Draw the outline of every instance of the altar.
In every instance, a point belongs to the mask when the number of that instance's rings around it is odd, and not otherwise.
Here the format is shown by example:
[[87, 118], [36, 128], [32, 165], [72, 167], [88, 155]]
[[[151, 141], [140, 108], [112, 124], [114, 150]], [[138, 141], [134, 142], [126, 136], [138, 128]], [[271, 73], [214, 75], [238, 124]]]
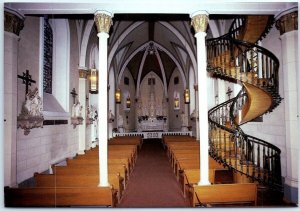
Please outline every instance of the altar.
[[168, 130], [167, 121], [167, 117], [145, 117], [141, 116], [143, 117], [139, 117], [138, 124], [138, 132], [149, 131], [166, 131]]

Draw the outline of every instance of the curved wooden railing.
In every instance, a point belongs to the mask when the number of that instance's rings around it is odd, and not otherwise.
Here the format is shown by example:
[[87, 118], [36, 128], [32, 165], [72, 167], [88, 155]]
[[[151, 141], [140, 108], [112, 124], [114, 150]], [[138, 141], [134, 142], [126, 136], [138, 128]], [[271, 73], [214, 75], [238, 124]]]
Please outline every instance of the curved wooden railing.
[[[250, 180], [259, 182], [271, 188], [282, 191], [281, 173], [280, 152], [279, 148], [261, 139], [245, 134], [239, 126], [244, 124], [268, 112], [271, 112], [281, 101], [278, 90], [279, 86], [278, 77], [279, 61], [273, 53], [257, 45], [243, 40], [246, 33], [252, 30], [250, 22], [254, 23], [255, 17], [251, 16], [251, 20], [246, 19], [249, 17], [241, 17], [233, 21], [229, 33], [218, 38], [207, 40], [207, 46], [208, 70], [216, 77], [239, 84], [243, 87], [237, 96], [213, 108], [209, 111], [210, 143], [210, 155], [220, 162], [237, 171], [244, 175]], [[260, 26], [262, 32], [257, 32], [253, 33], [253, 37], [247, 35], [247, 40], [257, 40], [264, 36], [271, 22], [265, 18], [259, 22], [262, 25], [268, 23], [264, 27]]]

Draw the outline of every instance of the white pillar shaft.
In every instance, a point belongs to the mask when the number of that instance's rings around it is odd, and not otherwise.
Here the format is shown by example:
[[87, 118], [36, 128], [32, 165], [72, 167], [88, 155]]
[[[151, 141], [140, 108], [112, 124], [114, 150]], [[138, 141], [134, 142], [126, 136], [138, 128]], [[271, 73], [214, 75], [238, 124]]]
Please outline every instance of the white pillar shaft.
[[107, 40], [109, 36], [106, 32], [101, 32], [96, 35], [99, 37], [99, 74], [98, 87], [99, 91], [98, 104], [98, 128], [99, 150], [99, 167], [100, 181], [99, 186], [104, 187], [109, 186], [108, 179], [108, 148], [107, 143], [108, 139], [107, 114], [107, 108], [108, 104], [107, 95], [107, 67]]
[[196, 121], [195, 119], [196, 123], [196, 140], [199, 141], [200, 139], [199, 135], [200, 131], [199, 122], [199, 117], [198, 119], [199, 115], [199, 96], [198, 91], [195, 91], [195, 95], [196, 107]]
[[[206, 59], [206, 53], [205, 40], [206, 32], [199, 32], [195, 34], [197, 42], [197, 48], [198, 82], [198, 96], [199, 104], [198, 102], [199, 108], [199, 120], [200, 142], [200, 180], [197, 185], [206, 185], [210, 184], [208, 172], [209, 172], [209, 159], [208, 148], [209, 150], [208, 141], [208, 107], [207, 86], [207, 82]], [[201, 93], [201, 97], [200, 99], [199, 93]]]
[[[18, 78], [17, 80], [18, 70], [17, 66], [18, 56], [18, 47], [19, 37], [12, 33], [4, 32], [4, 47], [5, 51], [4, 58], [4, 72], [0, 67], [2, 76], [0, 76], [0, 80], [4, 80], [0, 84], [0, 118], [0, 131], [1, 137], [3, 133], [2, 140], [5, 140], [5, 144], [3, 145], [4, 161], [4, 186], [15, 186], [17, 182], [17, 129], [17, 88]], [[5, 119], [5, 122], [2, 120]]]
[[86, 149], [86, 79], [84, 78], [79, 78], [79, 91], [78, 97], [79, 101], [82, 106], [82, 114], [83, 120], [82, 125], [78, 125], [79, 129], [79, 146], [78, 153], [80, 154], [84, 154], [84, 150]]
[[281, 35], [282, 53], [283, 56], [282, 61], [283, 74], [284, 82], [284, 92], [285, 112], [286, 138], [287, 162], [287, 177], [285, 181], [289, 186], [294, 187], [298, 187], [298, 159], [294, 159], [298, 157], [299, 125], [299, 106], [298, 101], [299, 96], [298, 89], [299, 81], [297, 81], [297, 75], [299, 75], [298, 62], [298, 29], [293, 31], [287, 32]]

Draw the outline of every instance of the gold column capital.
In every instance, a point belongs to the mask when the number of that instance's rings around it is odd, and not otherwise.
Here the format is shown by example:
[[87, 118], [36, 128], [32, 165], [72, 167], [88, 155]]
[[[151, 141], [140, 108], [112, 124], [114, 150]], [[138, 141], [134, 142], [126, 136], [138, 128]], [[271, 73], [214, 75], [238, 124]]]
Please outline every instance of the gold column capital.
[[88, 73], [89, 72], [85, 69], [79, 69], [79, 78], [85, 78], [86, 80]]
[[206, 32], [207, 26], [209, 21], [208, 14], [207, 12], [198, 12], [191, 15], [192, 22], [191, 20], [191, 25], [192, 25], [194, 29], [196, 34], [199, 32]]
[[16, 34], [18, 37], [19, 35], [21, 30], [23, 29], [24, 25], [24, 18], [22, 18], [15, 14], [8, 11], [4, 11], [4, 30], [8, 32]]
[[275, 24], [277, 29], [280, 31], [280, 35], [283, 35], [284, 33], [296, 30], [298, 30], [298, 11], [293, 11], [293, 12], [286, 14], [277, 19], [276, 24]]
[[112, 26], [112, 15], [107, 12], [103, 11], [97, 11], [94, 15], [94, 20], [96, 24], [98, 33], [104, 32], [108, 34], [111, 26]]

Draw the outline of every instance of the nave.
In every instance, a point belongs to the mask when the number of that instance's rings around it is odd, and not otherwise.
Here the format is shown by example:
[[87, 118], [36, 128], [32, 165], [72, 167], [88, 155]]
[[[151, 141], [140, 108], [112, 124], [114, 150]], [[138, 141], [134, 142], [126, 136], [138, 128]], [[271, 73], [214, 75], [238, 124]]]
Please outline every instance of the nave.
[[273, 193], [265, 187], [239, 173], [228, 169], [209, 157], [209, 180], [212, 185], [197, 185], [199, 178], [199, 143], [191, 136], [164, 136], [163, 139], [147, 139], [143, 140], [139, 137], [119, 137], [108, 141], [108, 180], [111, 187], [99, 187], [99, 170], [98, 147], [85, 151], [85, 155], [78, 155], [52, 167], [52, 173], [35, 173], [31, 187], [5, 188], [5, 206], [10, 207], [108, 207], [131, 208], [157, 208], [161, 207], [168, 208], [199, 207], [261, 207], [282, 206], [286, 207], [294, 205], [283, 203], [282, 196]]

